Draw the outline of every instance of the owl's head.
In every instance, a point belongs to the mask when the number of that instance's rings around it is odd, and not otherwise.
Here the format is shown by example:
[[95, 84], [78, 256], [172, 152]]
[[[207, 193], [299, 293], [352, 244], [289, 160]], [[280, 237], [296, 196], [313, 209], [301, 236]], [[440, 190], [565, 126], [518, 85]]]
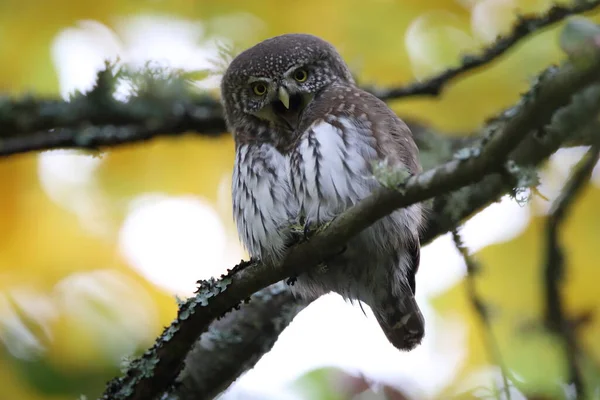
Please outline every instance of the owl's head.
[[353, 84], [353, 79], [349, 69], [335, 48], [327, 42], [315, 36], [304, 34], [286, 34], [265, 40], [239, 54], [230, 64], [222, 79], [221, 87], [222, 99], [228, 124], [234, 130], [252, 128], [251, 124], [267, 123], [270, 127], [290, 132], [296, 128], [302, 112], [320, 91], [337, 81]]

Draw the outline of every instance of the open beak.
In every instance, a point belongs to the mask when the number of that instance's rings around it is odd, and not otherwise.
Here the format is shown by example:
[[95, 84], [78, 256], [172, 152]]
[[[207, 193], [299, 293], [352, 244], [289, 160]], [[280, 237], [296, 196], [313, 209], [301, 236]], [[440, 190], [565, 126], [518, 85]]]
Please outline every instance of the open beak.
[[290, 101], [289, 94], [286, 89], [282, 86], [280, 86], [278, 90], [278, 97], [279, 99], [285, 107], [287, 109], [289, 109]]

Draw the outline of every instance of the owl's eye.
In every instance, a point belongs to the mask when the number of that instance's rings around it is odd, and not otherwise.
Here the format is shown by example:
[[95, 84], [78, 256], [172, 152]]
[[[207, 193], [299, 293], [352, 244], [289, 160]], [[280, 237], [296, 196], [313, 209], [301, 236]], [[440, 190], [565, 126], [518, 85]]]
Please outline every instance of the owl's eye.
[[253, 85], [253, 91], [255, 95], [261, 96], [265, 94], [267, 90], [267, 86], [263, 83], [259, 82]]
[[295, 71], [293, 75], [294, 79], [300, 83], [306, 81], [308, 77], [308, 74], [306, 70], [301, 68]]

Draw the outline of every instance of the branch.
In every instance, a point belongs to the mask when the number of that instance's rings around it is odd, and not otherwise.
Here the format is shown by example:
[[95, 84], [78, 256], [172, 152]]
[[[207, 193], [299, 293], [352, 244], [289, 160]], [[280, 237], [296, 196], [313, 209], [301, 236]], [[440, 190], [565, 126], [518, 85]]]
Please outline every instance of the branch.
[[[510, 155], [510, 159], [524, 170], [535, 168], [561, 147], [578, 146], [597, 143], [600, 130], [600, 123], [597, 118], [600, 107], [600, 84], [594, 84], [575, 95], [570, 105], [557, 111], [552, 118], [550, 125], [528, 133], [520, 144]], [[426, 229], [422, 235], [422, 242], [425, 243], [442, 234], [451, 231], [463, 221], [499, 199], [505, 194], [518, 186], [518, 180], [515, 176], [499, 175], [491, 175], [486, 177], [479, 183], [462, 188], [458, 191], [435, 198], [433, 204], [433, 216], [429, 221]]]
[[503, 37], [499, 37], [494, 44], [487, 48], [479, 55], [464, 55], [460, 66], [448, 69], [441, 73], [423, 82], [419, 82], [403, 87], [398, 88], [378, 89], [374, 88], [368, 89], [371, 93], [384, 100], [396, 99], [411, 96], [438, 96], [449, 82], [453, 81], [471, 71], [486, 65], [499, 58], [521, 41], [533, 33], [538, 33], [554, 24], [563, 20], [570, 15], [578, 14], [593, 10], [600, 5], [600, 1], [583, 1], [571, 6], [553, 5], [546, 13], [539, 16], [521, 16], [513, 27], [510, 33]]
[[270, 351], [281, 332], [308, 303], [297, 301], [285, 284], [280, 283], [262, 290], [253, 295], [250, 302], [242, 305], [240, 310], [233, 311], [211, 325], [209, 331], [202, 335], [200, 340], [186, 357], [185, 366], [177, 380], [182, 383], [176, 388], [176, 397], [181, 400], [209, 400], [214, 398], [244, 372], [253, 367], [262, 355]]
[[452, 235], [454, 243], [464, 261], [467, 268], [467, 274], [466, 279], [467, 293], [469, 300], [483, 327], [484, 335], [484, 339], [491, 358], [500, 368], [503, 382], [503, 391], [506, 399], [511, 400], [510, 387], [508, 377], [508, 371], [502, 359], [498, 344], [492, 330], [487, 308], [483, 300], [478, 293], [475, 280], [476, 274], [480, 271], [480, 267], [473, 257], [469, 255], [468, 250], [465, 246], [460, 235], [457, 230], [453, 230]]
[[576, 398], [585, 397], [585, 389], [583, 379], [578, 360], [580, 352], [576, 337], [575, 327], [572, 320], [567, 318], [562, 299], [561, 286], [565, 273], [565, 257], [560, 244], [559, 235], [559, 229], [565, 220], [569, 209], [589, 181], [600, 154], [600, 147], [593, 145], [575, 168], [573, 173], [560, 195], [553, 204], [550, 215], [547, 221], [547, 246], [545, 266], [545, 289], [546, 321], [549, 328], [561, 336], [564, 342], [565, 352], [570, 372], [570, 379], [576, 389]]
[[475, 149], [467, 154], [420, 174], [409, 178], [395, 189], [381, 188], [368, 197], [333, 220], [326, 229], [320, 231], [310, 240], [292, 247], [282, 264], [276, 268], [254, 261], [240, 264], [219, 280], [205, 283], [194, 298], [190, 298], [179, 310], [178, 317], [149, 350], [139, 359], [134, 362], [126, 375], [110, 382], [104, 395], [104, 399], [145, 399], [166, 391], [179, 372], [186, 354], [200, 334], [208, 329], [213, 320], [220, 317], [258, 290], [288, 277], [300, 274], [336, 252], [352, 237], [395, 209], [411, 205], [479, 181], [487, 175], [504, 172], [507, 157], [529, 132], [539, 129], [547, 124], [556, 110], [568, 104], [573, 95], [600, 78], [600, 60], [595, 59], [584, 68], [576, 68], [569, 63], [561, 68], [551, 68], [543, 73], [532, 89], [524, 96], [521, 102], [492, 123], [490, 132], [485, 139], [481, 148]]
[[36, 101], [28, 99], [10, 102], [6, 100], [0, 103], [0, 157], [10, 155], [42, 150], [74, 148], [78, 149], [95, 150], [99, 148], [143, 141], [159, 136], [170, 136], [194, 131], [201, 132], [205, 135], [217, 135], [227, 131], [220, 104], [207, 96], [188, 96], [175, 99], [168, 97], [164, 98], [142, 99], [135, 97], [127, 102], [120, 102], [111, 97], [99, 104], [94, 96], [87, 95], [68, 102], [54, 100]]
[[[84, 95], [79, 94], [68, 101], [52, 100], [38, 100], [28, 97], [18, 100], [0, 97], [0, 157], [35, 151], [71, 148], [89, 150], [143, 141], [160, 136], [170, 136], [191, 132], [196, 132], [206, 135], [219, 135], [227, 131], [222, 115], [222, 108], [219, 102], [205, 93], [193, 93], [181, 83], [190, 83], [176, 74], [171, 81], [150, 71], [147, 86], [161, 89], [151, 94], [147, 90], [127, 101], [117, 101], [114, 97], [114, 85], [122, 75], [108, 64], [107, 69], [99, 72], [94, 89]], [[448, 70], [423, 82], [415, 83], [405, 87], [388, 89], [364, 88], [382, 99], [387, 100], [424, 95], [437, 96], [450, 81], [497, 59], [525, 38], [562, 20], [571, 15], [593, 10], [600, 4], [600, 0], [593, 0], [570, 6], [554, 6], [546, 13], [540, 16], [521, 17], [509, 35], [500, 38], [479, 55], [465, 56], [462, 65]]]

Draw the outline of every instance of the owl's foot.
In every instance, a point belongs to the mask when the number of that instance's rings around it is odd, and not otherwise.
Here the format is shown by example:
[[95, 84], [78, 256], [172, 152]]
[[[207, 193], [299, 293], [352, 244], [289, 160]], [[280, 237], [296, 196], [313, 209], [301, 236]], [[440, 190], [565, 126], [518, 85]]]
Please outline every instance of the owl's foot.
[[331, 220], [323, 223], [319, 225], [315, 224], [311, 224], [313, 223], [309, 220], [306, 220], [304, 224], [303, 232], [304, 238], [305, 241], [309, 240], [312, 236], [325, 230], [328, 228], [335, 218]]
[[309, 237], [313, 234], [312, 230], [310, 226], [310, 222], [307, 220], [304, 225], [303, 232], [303, 236], [305, 241], [308, 241]]
[[291, 233], [296, 237], [297, 237], [300, 242], [308, 241], [314, 234], [320, 231], [330, 224], [328, 222], [321, 226], [313, 226], [310, 220], [301, 219], [299, 222], [294, 224], [289, 227]]
[[305, 233], [305, 225], [301, 223], [296, 223], [298, 224], [294, 224], [289, 227], [291, 233], [298, 236], [306, 234]]

